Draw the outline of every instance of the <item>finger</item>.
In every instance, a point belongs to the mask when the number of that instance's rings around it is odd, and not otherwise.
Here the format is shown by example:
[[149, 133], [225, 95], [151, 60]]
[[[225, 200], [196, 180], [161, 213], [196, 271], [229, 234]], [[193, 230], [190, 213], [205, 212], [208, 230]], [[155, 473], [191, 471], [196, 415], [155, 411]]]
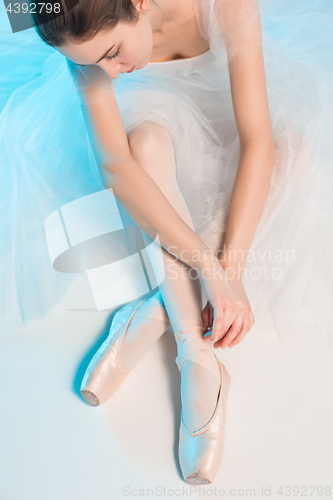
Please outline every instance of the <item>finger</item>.
[[223, 333], [226, 333], [232, 326], [239, 316], [240, 317], [244, 317], [244, 311], [242, 308], [242, 304], [240, 303], [229, 303], [225, 309], [224, 312], [224, 320], [221, 328]]
[[235, 338], [229, 345], [229, 349], [230, 348], [240, 343], [246, 335], [247, 334], [249, 330], [245, 328], [242, 328], [241, 332], [239, 332], [239, 333]]
[[249, 324], [243, 324], [243, 326], [241, 330], [238, 334], [229, 345], [229, 347], [233, 347], [235, 345], [239, 344], [250, 330], [251, 329]]
[[211, 340], [215, 341], [220, 339], [224, 332], [221, 331], [221, 327], [223, 323], [224, 316], [224, 312], [222, 304], [220, 304], [214, 308], [214, 318], [213, 323]]
[[[217, 306], [216, 306], [214, 310], [214, 317], [213, 324], [211, 332], [207, 332], [206, 337], [211, 334], [210, 340], [217, 341], [221, 339], [226, 333], [231, 326], [233, 322], [237, 316], [236, 312], [230, 308], [225, 308], [225, 301]], [[225, 316], [227, 314], [229, 319], [225, 320]]]
[[223, 349], [227, 347], [239, 333], [241, 330], [243, 325], [244, 317], [243, 313], [240, 313], [224, 336], [224, 337], [214, 344], [214, 348], [216, 347], [220, 347]]
[[251, 329], [254, 324], [255, 322], [254, 314], [253, 316], [253, 312], [254, 311], [250, 310], [250, 317], [252, 321]]
[[224, 310], [224, 315], [223, 322], [221, 326], [221, 329], [222, 333], [226, 333], [232, 326], [234, 321], [236, 320], [237, 316], [234, 312], [231, 307], [231, 305], [228, 305]]

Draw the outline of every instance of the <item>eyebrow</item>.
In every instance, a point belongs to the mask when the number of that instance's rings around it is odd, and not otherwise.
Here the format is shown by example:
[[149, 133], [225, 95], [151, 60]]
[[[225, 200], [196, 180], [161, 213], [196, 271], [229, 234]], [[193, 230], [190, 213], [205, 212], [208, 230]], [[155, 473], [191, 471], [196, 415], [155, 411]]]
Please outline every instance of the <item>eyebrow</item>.
[[[96, 64], [102, 60], [114, 47], [116, 44], [113, 45], [113, 46], [108, 49], [96, 63], [90, 63], [92, 64]], [[87, 64], [76, 64], [79, 66], [87, 66]]]

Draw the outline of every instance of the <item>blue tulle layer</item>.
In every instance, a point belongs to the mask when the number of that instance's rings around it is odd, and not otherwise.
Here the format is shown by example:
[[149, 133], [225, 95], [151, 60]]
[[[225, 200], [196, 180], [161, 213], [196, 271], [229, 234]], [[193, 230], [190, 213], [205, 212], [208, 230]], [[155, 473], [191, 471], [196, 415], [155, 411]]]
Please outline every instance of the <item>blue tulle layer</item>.
[[[332, 290], [333, 266], [330, 253], [333, 243], [333, 227], [331, 223], [333, 211], [333, 150], [330, 142], [333, 132], [333, 7], [327, 1], [281, 2], [264, 0], [263, 7], [265, 12], [263, 44], [268, 94], [275, 145], [276, 159], [267, 202], [251, 248], [255, 257], [248, 261], [245, 283], [256, 319], [256, 326], [264, 333], [276, 335], [285, 342], [297, 341], [317, 347], [332, 348]], [[80, 302], [94, 309], [96, 304], [85, 272], [57, 271], [50, 255], [45, 224], [51, 214], [74, 201], [104, 190], [100, 161], [94, 150], [79, 98], [65, 59], [61, 54], [41, 42], [33, 30], [12, 34], [3, 4], [0, 4], [0, 162], [1, 174], [0, 197], [0, 305], [1, 329], [8, 332], [46, 315], [51, 307], [62, 301], [64, 309], [70, 305], [64, 298], [69, 288], [76, 282], [82, 283]], [[177, 162], [177, 178], [198, 233], [212, 248], [216, 248], [226, 226], [230, 198], [238, 160], [238, 137], [233, 115], [228, 76], [209, 50], [204, 56], [188, 60], [149, 64], [142, 70], [121, 77], [116, 86], [117, 101], [127, 130], [146, 119], [162, 124], [169, 130], [174, 140]], [[265, 266], [270, 270], [264, 275]]]

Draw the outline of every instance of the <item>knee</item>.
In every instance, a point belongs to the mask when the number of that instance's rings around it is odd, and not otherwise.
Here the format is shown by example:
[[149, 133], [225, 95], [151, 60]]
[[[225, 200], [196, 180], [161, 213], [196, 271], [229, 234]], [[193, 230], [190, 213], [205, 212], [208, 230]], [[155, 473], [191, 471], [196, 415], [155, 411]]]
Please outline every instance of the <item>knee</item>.
[[172, 146], [172, 140], [168, 131], [163, 127], [147, 121], [131, 129], [128, 135], [128, 140], [131, 153], [140, 156], [149, 154], [153, 151], [161, 151]]

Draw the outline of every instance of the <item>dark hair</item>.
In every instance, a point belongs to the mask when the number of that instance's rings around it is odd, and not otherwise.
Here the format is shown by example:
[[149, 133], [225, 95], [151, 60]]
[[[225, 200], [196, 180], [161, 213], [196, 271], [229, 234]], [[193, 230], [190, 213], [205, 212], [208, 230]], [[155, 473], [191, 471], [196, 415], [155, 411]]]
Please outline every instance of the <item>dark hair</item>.
[[131, 24], [135, 24], [138, 20], [139, 14], [131, 0], [48, 0], [48, 10], [42, 9], [40, 13], [38, 2], [36, 12], [31, 13], [33, 26], [40, 38], [47, 44], [53, 47], [60, 47], [65, 45], [70, 42], [82, 43], [92, 39], [98, 32], [103, 31], [112, 30], [120, 22]]

